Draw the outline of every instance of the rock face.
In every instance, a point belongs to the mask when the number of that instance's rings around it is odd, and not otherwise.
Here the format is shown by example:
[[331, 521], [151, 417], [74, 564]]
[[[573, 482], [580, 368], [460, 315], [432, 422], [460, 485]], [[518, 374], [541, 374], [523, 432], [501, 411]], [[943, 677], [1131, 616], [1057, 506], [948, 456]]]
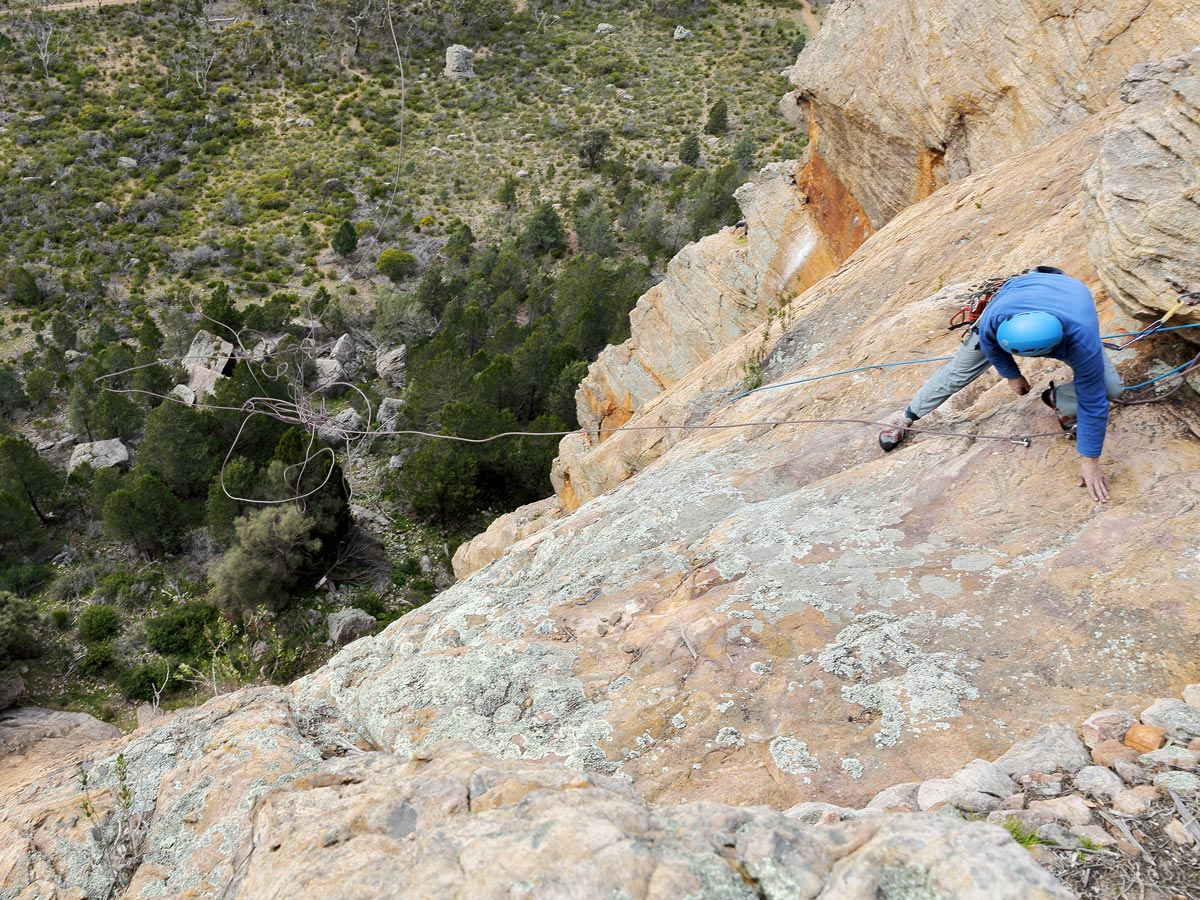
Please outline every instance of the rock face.
[[200, 330], [196, 335], [182, 363], [189, 375], [187, 387], [193, 393], [194, 399], [202, 399], [212, 392], [219, 380], [226, 375], [233, 356], [233, 344], [204, 330]]
[[446, 61], [443, 75], [454, 80], [462, 80], [474, 77], [475, 73], [473, 69], [473, 51], [462, 45], [452, 45], [446, 49], [445, 54]]
[[[386, 884], [387, 896], [617, 896], [653, 900], [683, 897], [788, 898], [901, 896], [899, 890], [971, 900], [1063, 900], [1071, 896], [999, 827], [936, 816], [878, 814], [824, 828], [807, 828], [773, 811], [701, 803], [653, 809], [625, 782], [548, 763], [490, 759], [463, 745], [444, 744], [410, 760], [372, 751], [323, 761], [276, 689], [256, 689], [221, 698], [167, 723], [138, 731], [121, 748], [127, 765], [128, 812], [114, 806], [112, 795], [120, 785], [114, 754], [84, 761], [89, 778], [85, 795], [74, 770], [65, 766], [30, 792], [0, 798], [0, 888], [8, 896], [70, 896], [278, 898], [375, 897]], [[132, 837], [131, 844], [113, 843], [119, 820]], [[85, 798], [94, 812], [90, 818], [80, 813]]]
[[452, 565], [456, 577], [460, 580], [498, 558], [510, 545], [531, 535], [562, 517], [563, 511], [557, 497], [553, 496], [522, 507], [495, 520], [484, 533], [461, 545], [453, 556]]
[[[1189, 495], [1200, 483], [1200, 448], [1163, 405], [1123, 407], [1114, 412], [1104, 459], [1116, 487], [1112, 504], [1096, 506], [1075, 489], [1078, 465], [1074, 446], [1049, 438], [1019, 447], [1002, 438], [1056, 428], [1036, 397], [1020, 399], [989, 374], [924, 421], [931, 428], [999, 436], [1001, 440], [925, 436], [884, 457], [869, 426], [823, 421], [756, 427], [745, 423], [878, 418], [908, 401], [933, 367], [909, 367], [760, 392], [730, 404], [764, 335], [756, 331], [720, 351], [642, 407], [633, 424], [738, 426], [720, 430], [617, 433], [592, 452], [596, 498], [508, 549], [504, 556], [377, 635], [358, 642], [296, 687], [301, 709], [321, 710], [332, 728], [361, 729], [379, 746], [405, 754], [446, 737], [463, 737], [498, 757], [564, 758], [570, 766], [629, 776], [647, 797], [788, 805], [812, 799], [842, 805], [864, 802], [905, 771], [922, 780], [945, 776], [973, 758], [990, 759], [1048, 722], [1086, 718], [1099, 695], [1124, 708], [1198, 678], [1192, 647], [1200, 633], [1191, 570], [1179, 562], [1195, 540]], [[772, 327], [762, 368], [768, 385], [876, 363], [952, 353], [957, 340], [944, 329], [964, 285], [991, 274], [1019, 271], [1055, 247], [1055, 262], [1094, 287], [1106, 332], [1133, 324], [1108, 298], [1089, 263], [1081, 184], [1108, 131], [1129, 112], [1115, 107], [1021, 158], [949, 185], [882, 228], [845, 266], [794, 300], [789, 321]], [[1139, 378], [1162, 347], [1143, 341], [1118, 363], [1129, 378]], [[1067, 372], [1062, 364], [1035, 359], [1021, 365], [1037, 390]]]
[[[584, 431], [622, 426], [641, 407], [725, 347], [766, 320], [770, 309], [832, 271], [839, 258], [816, 226], [805, 195], [796, 182], [796, 162], [768, 165], [753, 183], [742, 186], [735, 194], [745, 215], [746, 231], [729, 229], [685, 247], [669, 264], [665, 279], [641, 297], [631, 315], [631, 338], [621, 345], [607, 348], [592, 365], [576, 396], [578, 418]], [[589, 473], [587, 457], [608, 435], [567, 437], [551, 477], [564, 508], [569, 512], [611, 485], [598, 486]]]
[[[1180, 286], [1193, 290], [1200, 289], [1200, 255], [1195, 253], [1196, 237], [1200, 232], [1200, 104], [1200, 55], [1194, 53], [1135, 68], [1121, 88], [1121, 98], [1131, 109], [1123, 124], [1108, 133], [1087, 179], [1088, 197], [1084, 208], [1093, 238], [1088, 251], [1101, 279], [1117, 302], [1133, 315], [1157, 317], [1175, 305]], [[1200, 323], [1200, 305], [1180, 308], [1171, 324]]]
[[405, 344], [388, 351], [379, 354], [376, 364], [376, 369], [380, 379], [390, 386], [397, 389], [403, 388], [406, 382], [406, 366], [407, 348]]
[[131, 455], [129, 450], [121, 440], [115, 438], [109, 440], [79, 444], [74, 447], [68, 465], [68, 473], [72, 472], [80, 465], [87, 463], [94, 469], [110, 468], [117, 466], [128, 466], [131, 461]]
[[1117, 100], [1118, 87], [1132, 66], [1177, 54], [1200, 43], [1200, 21], [1190, 0], [1120, 0], [1099, 4], [1075, 0], [1026, 0], [1013, 4], [959, 0], [870, 0], [832, 5], [820, 30], [788, 73], [797, 89], [787, 102], [800, 108], [797, 117], [808, 122], [814, 160], [859, 204], [873, 231], [939, 186], [1008, 159], [1067, 130]]

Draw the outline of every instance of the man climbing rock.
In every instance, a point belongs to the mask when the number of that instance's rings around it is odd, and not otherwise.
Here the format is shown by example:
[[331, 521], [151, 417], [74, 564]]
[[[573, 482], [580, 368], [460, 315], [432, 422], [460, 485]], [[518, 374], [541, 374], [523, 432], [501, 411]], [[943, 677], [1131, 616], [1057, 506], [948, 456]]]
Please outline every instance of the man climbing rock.
[[1018, 368], [1014, 356], [1044, 356], [1066, 362], [1074, 372], [1074, 382], [1056, 387], [1052, 384], [1042, 395], [1043, 401], [1056, 410], [1064, 430], [1075, 435], [1081, 460], [1080, 486], [1085, 486], [1092, 500], [1106, 503], [1110, 497], [1099, 462], [1107, 426], [1109, 401], [1123, 392], [1124, 384], [1101, 344], [1098, 318], [1091, 292], [1083, 283], [1052, 267], [1040, 266], [1032, 272], [1009, 279], [993, 296], [955, 356], [928, 379], [908, 407], [891, 418], [878, 439], [885, 452], [895, 449], [909, 434], [908, 427], [979, 377], [991, 364], [1018, 395], [1028, 394], [1031, 387]]

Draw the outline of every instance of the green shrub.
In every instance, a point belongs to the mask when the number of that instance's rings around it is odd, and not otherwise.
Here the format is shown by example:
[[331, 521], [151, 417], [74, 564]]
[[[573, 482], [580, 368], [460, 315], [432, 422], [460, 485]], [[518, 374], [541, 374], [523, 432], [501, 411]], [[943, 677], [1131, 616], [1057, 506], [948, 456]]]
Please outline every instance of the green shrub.
[[116, 663], [116, 658], [111, 644], [105, 640], [101, 642], [93, 643], [88, 646], [86, 655], [80, 664], [80, 670], [83, 674], [92, 675], [98, 675], [113, 669]]
[[84, 642], [90, 644], [102, 642], [116, 635], [120, 629], [120, 620], [117, 610], [109, 604], [94, 604], [85, 608], [79, 615], [78, 630]]
[[66, 631], [70, 624], [70, 614], [68, 610], [61, 608], [57, 608], [52, 611], [52, 620], [56, 629], [60, 631]]
[[377, 262], [377, 270], [393, 282], [398, 282], [413, 275], [417, 269], [417, 260], [412, 254], [400, 249], [390, 248], [380, 253]]
[[219, 613], [214, 606], [198, 602], [190, 602], [174, 606], [161, 616], [149, 620], [146, 633], [147, 643], [153, 649], [166, 656], [175, 656], [193, 659], [207, 657], [209, 647], [206, 635], [206, 627], [217, 620]]
[[169, 670], [165, 661], [158, 660], [136, 666], [122, 673], [118, 681], [119, 687], [123, 695], [131, 701], [152, 701], [155, 697], [155, 691], [164, 688], [164, 682], [169, 681]]
[[13, 594], [5, 592], [0, 594], [0, 669], [13, 660], [32, 658], [37, 652], [33, 629], [37, 619], [35, 608], [30, 602]]

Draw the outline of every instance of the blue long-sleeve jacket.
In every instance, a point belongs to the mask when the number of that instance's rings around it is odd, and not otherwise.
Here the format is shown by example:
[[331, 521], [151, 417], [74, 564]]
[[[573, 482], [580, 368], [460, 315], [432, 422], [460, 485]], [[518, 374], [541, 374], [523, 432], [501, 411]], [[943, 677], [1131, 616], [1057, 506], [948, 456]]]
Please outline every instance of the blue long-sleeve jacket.
[[1073, 369], [1077, 403], [1077, 446], [1080, 456], [1097, 458], [1101, 455], [1108, 420], [1109, 406], [1104, 380], [1104, 358], [1097, 313], [1092, 295], [1085, 284], [1067, 275], [1036, 272], [1011, 279], [997, 292], [986, 308], [977, 325], [981, 350], [1000, 375], [1006, 379], [1020, 377], [1021, 373], [1013, 357], [997, 344], [996, 333], [1001, 324], [1020, 312], [1041, 311], [1052, 313], [1061, 321], [1064, 332], [1063, 341], [1047, 356], [1066, 362]]

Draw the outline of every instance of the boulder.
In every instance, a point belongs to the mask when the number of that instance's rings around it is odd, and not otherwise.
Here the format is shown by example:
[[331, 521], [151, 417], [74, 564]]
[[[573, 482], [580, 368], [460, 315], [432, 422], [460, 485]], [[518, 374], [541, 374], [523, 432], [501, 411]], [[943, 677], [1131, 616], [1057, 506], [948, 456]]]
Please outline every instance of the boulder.
[[169, 393], [169, 396], [174, 398], [185, 405], [190, 406], [196, 404], [196, 392], [187, 385], [183, 384], [179, 384], [174, 386]]
[[919, 809], [917, 795], [922, 783], [918, 782], [912, 782], [892, 786], [885, 789], [875, 796], [867, 805], [866, 809], [874, 809], [898, 811], [915, 811]]
[[1125, 789], [1125, 785], [1121, 778], [1111, 770], [1103, 766], [1087, 766], [1077, 772], [1074, 778], [1074, 786], [1077, 791], [1105, 802], [1111, 802], [1116, 795]]
[[1140, 754], [1157, 749], [1163, 745], [1166, 735], [1164, 729], [1146, 724], [1135, 724], [1127, 730], [1123, 743], [1128, 747]]
[[13, 758], [50, 750], [51, 755], [66, 745], [92, 744], [110, 740], [121, 736], [121, 730], [84, 713], [59, 711], [29, 706], [9, 710], [0, 714], [0, 757], [6, 758], [6, 765]]
[[1141, 755], [1137, 761], [1140, 766], [1149, 771], [1155, 771], [1166, 768], [1185, 769], [1196, 768], [1200, 760], [1200, 754], [1186, 748], [1178, 746], [1168, 746]]
[[1071, 825], [1086, 825], [1092, 822], [1092, 811], [1086, 801], [1078, 795], [1067, 796], [1043, 800], [1031, 800], [1027, 806], [1030, 811], [1041, 813], [1051, 816], [1055, 821], [1065, 822]]
[[194, 337], [189, 349], [181, 362], [186, 368], [197, 367], [211, 370], [218, 374], [227, 374], [232, 359], [234, 347], [231, 342], [202, 329]]
[[674, 30], [673, 35], [673, 40], [677, 42], [682, 41], [690, 40], [694, 38], [694, 33], [690, 30], [681, 25], [677, 25]]
[[400, 412], [403, 406], [402, 401], [394, 398], [383, 398], [379, 403], [377, 424], [380, 430], [389, 432], [398, 429]]
[[1151, 706], [1143, 711], [1140, 718], [1143, 724], [1161, 729], [1171, 739], [1185, 743], [1194, 738], [1200, 737], [1200, 708], [1193, 707], [1176, 698], [1159, 699]]
[[1181, 695], [1185, 703], [1194, 707], [1200, 708], [1200, 684], [1189, 684], [1183, 690]]
[[607, 23], [602, 23], [597, 25], [594, 33], [601, 35], [609, 35], [614, 33], [618, 30], [615, 25]]
[[445, 61], [444, 75], [453, 80], [462, 80], [471, 78], [475, 76], [473, 68], [473, 51], [462, 45], [455, 44], [447, 48], [445, 52]]
[[72, 472], [79, 466], [86, 463], [96, 470], [114, 467], [128, 467], [131, 462], [131, 454], [128, 448], [120, 439], [115, 438], [109, 440], [78, 444], [73, 448], [67, 467], [68, 473]]
[[4, 711], [17, 704], [25, 693], [26, 686], [24, 680], [17, 671], [10, 669], [0, 670], [0, 712]]
[[406, 366], [407, 348], [405, 344], [379, 354], [377, 358], [376, 367], [377, 374], [382, 381], [394, 388], [399, 389], [403, 388], [406, 382]]
[[1165, 771], [1153, 776], [1152, 785], [1165, 791], [1171, 791], [1190, 796], [1200, 794], [1200, 775], [1191, 772], [1173, 771]]
[[347, 644], [370, 632], [375, 626], [377, 622], [376, 618], [360, 609], [351, 608], [330, 613], [326, 619], [328, 633], [330, 641], [336, 646]]
[[1149, 785], [1144, 785], [1120, 791], [1112, 800], [1112, 806], [1114, 810], [1128, 816], [1139, 816], [1147, 812], [1152, 802], [1158, 798], [1160, 793], [1157, 788]]
[[319, 439], [328, 446], [335, 447], [341, 446], [349, 440], [354, 440], [362, 436], [363, 422], [361, 415], [352, 406], [345, 409], [316, 426], [316, 432]]
[[124, 170], [129, 170], [137, 168], [138, 164], [137, 160], [126, 156], [120, 156], [117, 160], [117, 167]]
[[339, 337], [330, 350], [329, 356], [346, 366], [347, 366], [354, 360], [356, 352], [356, 347], [352, 338], [348, 334], [344, 334]]
[[347, 383], [348, 375], [342, 363], [332, 357], [324, 357], [314, 360], [314, 371], [312, 382], [314, 390], [328, 396], [339, 396], [347, 390]]
[[1124, 710], [1108, 709], [1091, 714], [1081, 725], [1082, 740], [1089, 749], [1095, 749], [1107, 740], [1123, 741], [1126, 731], [1138, 720], [1130, 713]]
[[1005, 774], [1016, 779], [1035, 774], [1063, 772], [1074, 773], [1091, 763], [1090, 755], [1072, 727], [1066, 724], [1054, 723], [1042, 727], [1032, 736], [1014, 745], [994, 762], [996, 767]]

